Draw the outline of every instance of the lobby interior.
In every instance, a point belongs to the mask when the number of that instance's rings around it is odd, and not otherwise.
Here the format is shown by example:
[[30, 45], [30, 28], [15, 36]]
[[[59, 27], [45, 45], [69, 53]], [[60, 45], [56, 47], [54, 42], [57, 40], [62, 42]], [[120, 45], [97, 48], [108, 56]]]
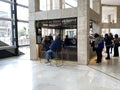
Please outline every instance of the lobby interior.
[[[92, 57], [88, 62], [86, 62], [89, 57], [86, 57], [88, 52], [90, 50], [86, 50], [87, 47], [79, 48], [79, 50], [85, 50], [87, 51], [84, 52], [86, 56], [82, 56], [80, 52], [77, 54], [79, 59], [79, 60], [74, 61], [68, 60], [63, 60], [63, 65], [57, 66], [56, 65], [56, 61], [53, 59], [51, 64], [45, 64], [45, 59], [40, 60], [40, 59], [37, 54], [37, 49], [36, 47], [37, 45], [35, 33], [37, 32], [32, 31], [35, 29], [34, 25], [33, 21], [34, 22], [40, 19], [46, 20], [47, 19], [43, 16], [46, 16], [45, 12], [41, 12], [33, 13], [33, 8], [30, 8], [31, 9], [29, 13], [30, 17], [30, 36], [31, 34], [30, 41], [30, 45], [26, 45], [23, 47], [19, 47], [18, 51], [22, 52], [21, 55], [13, 56], [12, 57], [0, 58], [0, 90], [120, 90], [120, 57], [113, 57], [113, 51], [110, 55], [111, 59], [109, 60], [105, 59], [106, 55], [105, 50], [104, 48], [102, 55], [103, 53], [102, 63], [96, 63], [96, 56]], [[103, 18], [104, 23], [102, 23], [102, 28], [103, 28], [100, 33], [103, 35], [106, 33], [112, 32], [113, 34], [118, 33], [119, 35], [120, 25], [120, 15], [119, 13], [115, 14], [112, 12], [116, 12], [116, 6], [118, 11], [120, 8], [120, 1], [118, 0], [101, 0], [103, 8], [104, 15], [103, 13], [103, 16], [106, 18]], [[94, 22], [95, 26], [94, 28], [99, 30], [100, 29]], [[32, 7], [32, 0], [29, 0], [30, 2], [31, 7]], [[92, 1], [97, 1], [96, 3], [100, 1], [100, 0], [89, 0]], [[60, 15], [52, 15], [57, 18]], [[87, 2], [87, 0], [81, 0], [79, 0], [84, 2], [85, 1]], [[85, 41], [87, 41], [87, 39], [85, 39], [84, 43], [82, 44], [86, 44]], [[40, 17], [37, 17], [42, 14], [40, 13], [44, 14]], [[83, 32], [79, 32], [81, 36]], [[104, 16], [105, 15], [106, 12], [108, 16]], [[47, 15], [47, 18], [51, 19]], [[91, 52], [94, 54], [95, 56], [95, 52]], [[62, 62], [58, 62], [59, 65]], [[111, 9], [108, 7], [112, 7], [112, 9]], [[62, 1], [66, 1], [68, 0], [64, 0]], [[85, 29], [86, 31], [86, 28], [82, 28]], [[34, 0], [37, 1], [39, 0]], [[75, 10], [77, 9], [72, 9]], [[56, 12], [51, 12], [54, 13]], [[81, 26], [80, 22], [79, 23]], [[119, 52], [120, 54], [120, 49]], [[80, 58], [79, 56], [80, 53]], [[60, 61], [62, 60], [57, 60]]]

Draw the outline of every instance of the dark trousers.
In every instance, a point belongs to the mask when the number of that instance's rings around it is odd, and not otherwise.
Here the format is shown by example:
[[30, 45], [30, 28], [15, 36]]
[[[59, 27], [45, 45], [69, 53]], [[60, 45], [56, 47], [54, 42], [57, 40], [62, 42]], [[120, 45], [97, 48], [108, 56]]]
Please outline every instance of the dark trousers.
[[115, 45], [114, 48], [114, 57], [118, 57], [119, 55], [118, 45]]
[[110, 58], [110, 46], [106, 46], [106, 50], [107, 56], [106, 58]]
[[96, 49], [97, 59], [97, 63], [101, 62], [102, 58], [102, 50], [104, 49]]

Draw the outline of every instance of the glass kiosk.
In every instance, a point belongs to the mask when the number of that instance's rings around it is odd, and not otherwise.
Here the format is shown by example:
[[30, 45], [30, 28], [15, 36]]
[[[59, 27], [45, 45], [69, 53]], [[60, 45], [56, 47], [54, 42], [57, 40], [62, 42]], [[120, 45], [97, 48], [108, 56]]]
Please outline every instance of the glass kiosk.
[[63, 43], [64, 47], [64, 49], [62, 59], [66, 60], [77, 61], [77, 18], [75, 17], [71, 18], [67, 18], [50, 20], [40, 20], [36, 21], [36, 42], [38, 50], [37, 51], [39, 58], [45, 58], [45, 52], [42, 56], [40, 55], [42, 51], [41, 50], [41, 46], [40, 48], [42, 40], [42, 38], [45, 36], [49, 36], [47, 35], [52, 34], [54, 40], [56, 38], [54, 37], [58, 34], [60, 34], [63, 41], [64, 44], [64, 42], [65, 36], [68, 35], [69, 41], [69, 45], [65, 46]]

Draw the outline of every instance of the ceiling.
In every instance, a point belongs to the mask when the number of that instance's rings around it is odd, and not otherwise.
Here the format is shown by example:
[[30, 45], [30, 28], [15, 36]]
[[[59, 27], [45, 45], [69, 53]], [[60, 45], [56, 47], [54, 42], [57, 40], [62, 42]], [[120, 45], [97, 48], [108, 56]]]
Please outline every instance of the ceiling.
[[114, 5], [120, 5], [120, 0], [101, 0], [102, 5], [103, 4]]

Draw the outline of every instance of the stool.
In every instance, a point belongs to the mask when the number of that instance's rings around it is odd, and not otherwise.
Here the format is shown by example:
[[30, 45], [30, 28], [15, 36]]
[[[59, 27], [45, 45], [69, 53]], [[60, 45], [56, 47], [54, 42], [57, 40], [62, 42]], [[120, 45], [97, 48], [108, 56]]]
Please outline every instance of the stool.
[[[54, 52], [55, 55], [54, 60], [56, 61], [56, 66], [62, 66], [63, 64], [63, 51], [61, 46], [57, 47], [55, 54]], [[59, 58], [60, 60], [61, 58], [61, 64], [60, 62]], [[59, 63], [57, 63], [58, 59], [59, 61]], [[51, 61], [50, 64], [51, 66]], [[59, 57], [60, 55], [60, 59]], [[51, 57], [51, 59], [52, 59], [52, 58]]]
[[42, 47], [44, 47], [43, 44], [40, 44], [39, 53], [39, 58], [41, 63], [41, 57], [44, 56], [45, 56], [46, 52], [46, 50]]
[[42, 49], [39, 54], [40, 61], [41, 63], [41, 58], [44, 54], [45, 57], [46, 51], [42, 51]]

